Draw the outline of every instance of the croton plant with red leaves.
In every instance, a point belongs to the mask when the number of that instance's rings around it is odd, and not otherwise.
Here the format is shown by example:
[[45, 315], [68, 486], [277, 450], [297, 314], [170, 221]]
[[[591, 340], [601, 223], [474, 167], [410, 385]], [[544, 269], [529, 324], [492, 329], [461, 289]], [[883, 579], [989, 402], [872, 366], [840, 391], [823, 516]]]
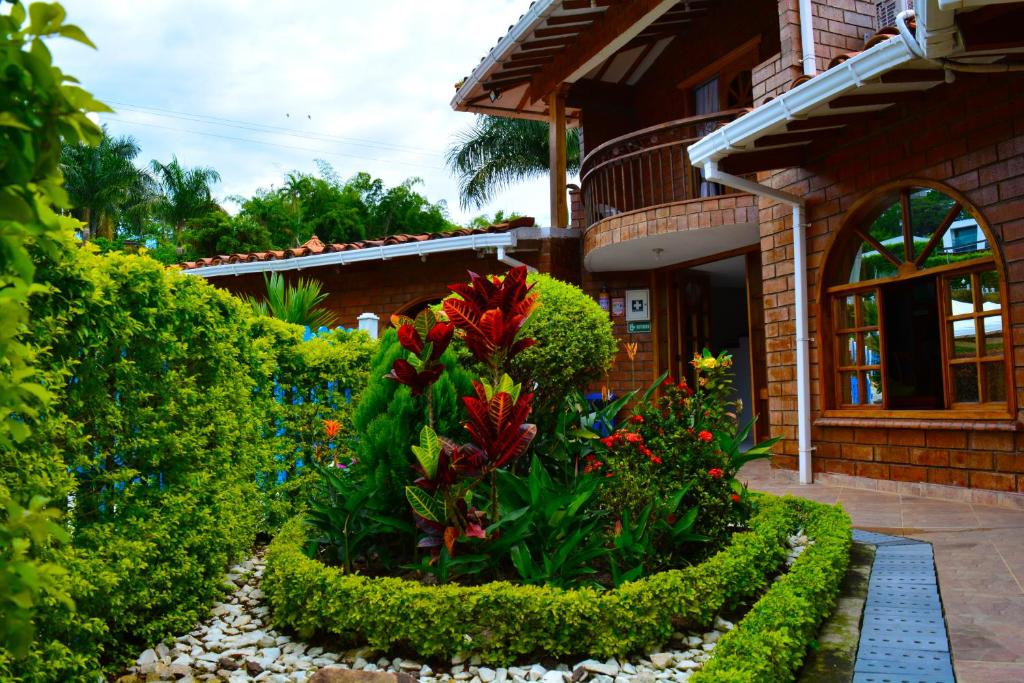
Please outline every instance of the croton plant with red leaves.
[[[484, 525], [496, 522], [497, 508], [492, 504], [489, 516], [471, 504], [476, 487], [489, 480], [493, 490], [493, 473], [523, 455], [536, 435], [536, 426], [526, 422], [532, 409], [533, 394], [526, 392], [505, 373], [509, 360], [536, 342], [521, 335], [523, 326], [539, 303], [526, 282], [527, 268], [518, 266], [503, 277], [470, 274], [470, 283], [448, 286], [456, 296], [445, 300], [442, 307], [448, 321], [439, 320], [428, 308], [414, 319], [400, 318], [395, 320], [401, 345], [410, 353], [409, 359], [397, 359], [387, 377], [410, 387], [414, 395], [427, 396], [428, 423], [420, 433], [420, 443], [412, 447], [418, 479], [405, 490], [418, 528], [425, 533], [418, 545], [438, 553], [442, 545], [454, 556], [457, 542], [465, 538], [485, 538]], [[486, 365], [490, 377], [474, 381], [474, 395], [461, 398], [467, 415], [464, 425], [471, 440], [461, 445], [434, 432], [429, 387], [440, 378], [444, 368], [439, 360], [456, 331], [476, 360]]]

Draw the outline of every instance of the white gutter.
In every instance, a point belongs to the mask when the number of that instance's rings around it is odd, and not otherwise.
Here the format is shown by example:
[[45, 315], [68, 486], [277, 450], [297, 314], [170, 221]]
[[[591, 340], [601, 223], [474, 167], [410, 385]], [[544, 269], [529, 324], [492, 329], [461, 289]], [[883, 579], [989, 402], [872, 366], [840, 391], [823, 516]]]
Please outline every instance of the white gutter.
[[496, 253], [496, 257], [498, 261], [503, 263], [512, 267], [526, 267], [529, 273], [538, 273], [538, 270], [534, 267], [507, 255], [505, 247], [498, 247]]
[[851, 58], [839, 66], [826, 71], [707, 135], [687, 149], [694, 166], [702, 166], [709, 161], [719, 161], [731, 152], [748, 151], [755, 140], [771, 128], [783, 128], [788, 121], [804, 118], [804, 114], [830, 100], [916, 58], [915, 54], [902, 38], [894, 37]]
[[535, 0], [531, 7], [488, 54], [457, 91], [451, 103], [451, 107], [455, 109], [468, 98], [472, 90], [486, 75], [492, 67], [506, 57], [516, 46], [522, 42], [524, 36], [530, 34], [552, 14], [561, 5], [560, 0]]
[[938, 7], [943, 10], [972, 9], [990, 5], [1003, 4], [1007, 4], [1021, 1], [1019, 0], [938, 0]]
[[375, 247], [371, 247], [314, 255], [264, 261], [243, 262], [186, 269], [181, 271], [185, 274], [207, 277], [213, 277], [261, 272], [300, 270], [331, 265], [347, 265], [353, 263], [390, 259], [406, 256], [419, 256], [456, 251], [495, 248], [503, 250], [517, 245], [517, 235], [512, 231], [499, 233], [470, 235]]
[[809, 350], [807, 281], [806, 268], [806, 239], [805, 204], [799, 197], [756, 182], [720, 171], [716, 161], [706, 161], [702, 167], [705, 179], [745, 192], [772, 199], [792, 207], [796, 324], [796, 346], [799, 480], [801, 484], [813, 483], [812, 466], [813, 447], [811, 443]]
[[813, 76], [817, 75], [816, 52], [813, 30], [813, 17], [811, 0], [799, 0], [799, 14], [803, 71], [804, 75]]

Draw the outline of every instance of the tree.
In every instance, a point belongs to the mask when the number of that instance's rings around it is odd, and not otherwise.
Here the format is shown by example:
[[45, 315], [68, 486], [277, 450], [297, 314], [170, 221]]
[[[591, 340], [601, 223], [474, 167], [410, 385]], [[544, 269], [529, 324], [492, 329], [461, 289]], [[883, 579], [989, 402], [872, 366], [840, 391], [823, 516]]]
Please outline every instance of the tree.
[[221, 210], [212, 197], [211, 185], [221, 180], [220, 174], [212, 168], [206, 167], [184, 168], [174, 156], [169, 164], [164, 164], [154, 160], [151, 163], [152, 172], [156, 174], [160, 193], [154, 204], [154, 215], [171, 225], [173, 238], [176, 243], [180, 242], [181, 234], [191, 221], [202, 217], [213, 211]]
[[112, 241], [116, 227], [126, 222], [138, 228], [148, 215], [155, 191], [155, 182], [148, 172], [135, 166], [133, 161], [141, 151], [137, 143], [131, 136], [111, 137], [104, 126], [103, 136], [98, 145], [78, 144], [65, 146], [61, 153], [61, 167], [64, 174], [64, 186], [74, 207], [72, 214], [86, 224], [81, 230], [84, 242], [93, 237], [104, 237]]
[[487, 214], [482, 214], [475, 217], [468, 222], [466, 227], [476, 229], [484, 229], [494, 225], [514, 220], [523, 216], [519, 212], [513, 211], [507, 213], [503, 210], [499, 209], [492, 217]]
[[265, 227], [249, 215], [232, 216], [220, 211], [212, 211], [206, 215], [193, 220], [182, 236], [182, 240], [190, 253], [175, 260], [180, 261], [199, 256], [254, 252], [268, 250], [272, 245], [270, 235]]
[[[497, 192], [511, 184], [546, 174], [549, 169], [549, 125], [539, 121], [488, 116], [479, 116], [471, 127], [458, 135], [446, 155], [446, 162], [450, 170], [458, 177], [461, 207], [482, 207]], [[580, 143], [579, 128], [567, 129], [567, 169], [570, 174], [578, 173], [580, 166]]]

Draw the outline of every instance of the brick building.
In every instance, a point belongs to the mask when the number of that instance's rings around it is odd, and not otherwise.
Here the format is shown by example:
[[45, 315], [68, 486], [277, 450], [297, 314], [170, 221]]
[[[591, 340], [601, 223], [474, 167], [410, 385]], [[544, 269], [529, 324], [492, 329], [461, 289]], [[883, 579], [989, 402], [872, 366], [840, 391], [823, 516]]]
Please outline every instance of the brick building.
[[[775, 466], [798, 471], [801, 480], [858, 477], [862, 486], [1024, 505], [1024, 437], [1018, 404], [1024, 399], [1024, 153], [1024, 2], [973, 0], [830, 0], [537, 0], [459, 86], [452, 106], [463, 111], [550, 121], [552, 228], [499, 225], [475, 236], [398, 236], [392, 244], [332, 245], [309, 245], [309, 251], [268, 257], [273, 261], [334, 269], [325, 281], [347, 319], [363, 310], [385, 315], [443, 294], [443, 284], [465, 267], [495, 273], [515, 259], [578, 283], [608, 305], [618, 336], [640, 345], [634, 364], [621, 353], [608, 384], [619, 392], [666, 371], [683, 375], [693, 351], [726, 348], [737, 358], [738, 388], [762, 435], [782, 435]], [[579, 186], [566, 189], [564, 127], [581, 127], [584, 151]], [[258, 256], [236, 254], [194, 268], [224, 283], [243, 265], [260, 271]], [[260, 278], [241, 274], [231, 288], [256, 288]], [[361, 261], [345, 265], [344, 252], [362, 252]], [[419, 262], [416, 246], [437, 245]]]

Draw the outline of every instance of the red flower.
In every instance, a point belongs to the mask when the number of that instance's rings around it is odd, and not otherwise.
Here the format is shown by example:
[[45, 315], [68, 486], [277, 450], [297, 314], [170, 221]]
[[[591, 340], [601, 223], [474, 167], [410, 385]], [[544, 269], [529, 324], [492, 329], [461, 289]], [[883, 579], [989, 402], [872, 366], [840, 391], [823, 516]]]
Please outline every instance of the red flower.
[[674, 379], [670, 376], [668, 376], [662, 383], [661, 387], [669, 387], [675, 384], [675, 383]]
[[711, 431], [703, 430], [698, 434], [698, 438], [703, 442], [708, 443], [712, 441], [714, 437]]
[[339, 433], [341, 426], [339, 422], [334, 420], [324, 420], [323, 422], [326, 436], [329, 440], [335, 438]]
[[631, 432], [625, 432], [625, 439], [628, 443], [632, 443], [636, 444], [639, 443], [643, 443], [643, 437], [639, 433]]
[[730, 497], [733, 503], [739, 503], [741, 499], [741, 498], [738, 494], [734, 493], [733, 492]]
[[629, 417], [629, 422], [636, 424], [644, 424], [644, 416], [637, 414]]
[[650, 461], [655, 464], [662, 464], [662, 459], [656, 455], [652, 455], [650, 458]]
[[615, 445], [615, 440], [613, 436], [608, 436], [600, 439], [600, 443], [607, 448], [611, 448]]
[[708, 474], [715, 479], [720, 479], [724, 477], [724, 471], [720, 468], [713, 468], [708, 470]]

